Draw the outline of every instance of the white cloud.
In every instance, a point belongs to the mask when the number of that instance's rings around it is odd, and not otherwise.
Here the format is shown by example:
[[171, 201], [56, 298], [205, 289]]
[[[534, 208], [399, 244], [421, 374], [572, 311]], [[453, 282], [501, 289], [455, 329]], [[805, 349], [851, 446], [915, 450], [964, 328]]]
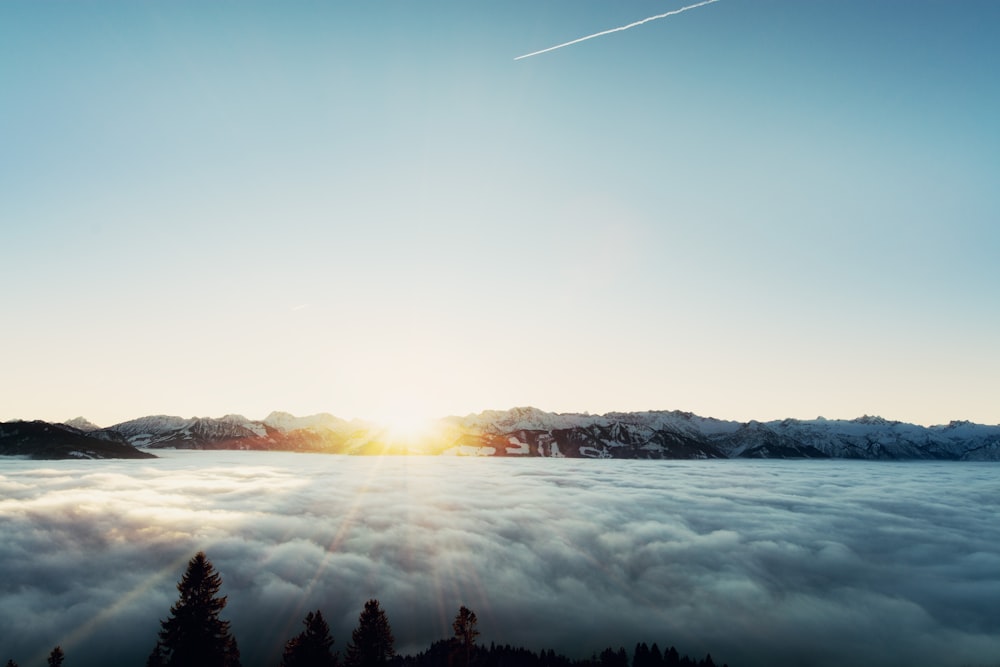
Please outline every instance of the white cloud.
[[973, 464], [743, 461], [685, 462], [367, 458], [239, 452], [170, 452], [153, 462], [2, 462], [0, 511], [0, 658], [35, 664], [57, 643], [77, 667], [115, 662], [141, 664], [151, 648], [188, 557], [204, 548], [223, 576], [227, 610], [248, 667], [277, 664], [283, 642], [297, 632], [306, 611], [321, 607], [342, 650], [365, 599], [380, 598], [402, 651], [415, 651], [446, 635], [459, 604], [477, 612], [483, 640], [555, 649], [580, 658], [604, 647], [650, 642], [745, 667], [775, 664], [953, 665], [986, 663], [1000, 655], [1000, 621], [993, 612], [1000, 589], [1000, 529], [992, 469]]

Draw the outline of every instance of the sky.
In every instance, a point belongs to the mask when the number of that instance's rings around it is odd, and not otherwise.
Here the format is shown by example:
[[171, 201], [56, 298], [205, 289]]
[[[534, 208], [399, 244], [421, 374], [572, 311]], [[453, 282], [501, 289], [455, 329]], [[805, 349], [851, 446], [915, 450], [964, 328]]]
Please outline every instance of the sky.
[[400, 652], [411, 655], [452, 634], [450, 624], [461, 604], [477, 613], [480, 644], [510, 644], [582, 658], [606, 648], [654, 642], [700, 659], [710, 651], [716, 663], [756, 667], [779, 665], [952, 667], [995, 664], [1000, 648], [1000, 619], [995, 612], [1000, 576], [997, 482], [994, 467], [954, 462], [868, 464], [864, 462], [484, 460], [472, 458], [342, 457], [265, 452], [164, 451], [157, 461], [106, 461], [97, 469], [88, 461], [6, 461], [0, 479], [0, 564], [0, 652], [22, 665], [39, 665], [56, 643], [75, 667], [143, 663], [177, 595], [176, 585], [194, 552], [203, 549], [222, 577], [223, 619], [230, 621], [246, 667], [277, 665], [283, 643], [300, 632], [305, 612], [320, 609], [330, 624], [335, 650], [344, 651], [365, 600], [375, 596], [385, 610]]
[[0, 2], [0, 355], [0, 420], [88, 418], [102, 426], [149, 414], [264, 417], [273, 410], [378, 419], [403, 411], [435, 417], [528, 405], [559, 413], [675, 409], [723, 419], [850, 418], [869, 413], [926, 425], [960, 419], [999, 424], [1000, 236], [1000, 77], [1000, 5], [990, 0], [889, 2], [726, 0], [523, 60], [516, 57], [684, 6], [662, 1], [555, 0], [494, 3], [396, 1], [271, 3], [37, 2]]

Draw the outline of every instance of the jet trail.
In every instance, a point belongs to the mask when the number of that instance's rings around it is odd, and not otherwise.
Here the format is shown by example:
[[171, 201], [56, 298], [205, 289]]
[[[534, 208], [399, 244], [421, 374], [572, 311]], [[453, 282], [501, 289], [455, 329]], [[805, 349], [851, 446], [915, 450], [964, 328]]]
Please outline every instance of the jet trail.
[[616, 32], [624, 31], [629, 29], [649, 22], [678, 14], [688, 10], [717, 2], [719, 0], [703, 0], [703, 1], [661, 14], [649, 17], [626, 25], [611, 29], [606, 30], [537, 51], [519, 56], [514, 58], [515, 61], [527, 58], [545, 53], [588, 40], [610, 34]]

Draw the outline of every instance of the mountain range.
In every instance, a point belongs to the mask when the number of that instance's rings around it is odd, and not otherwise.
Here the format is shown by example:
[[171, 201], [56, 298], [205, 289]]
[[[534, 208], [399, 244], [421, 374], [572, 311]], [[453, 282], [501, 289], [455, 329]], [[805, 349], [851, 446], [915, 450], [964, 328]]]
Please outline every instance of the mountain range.
[[110, 430], [83, 429], [65, 424], [53, 424], [42, 421], [13, 421], [0, 424], [0, 455], [25, 457], [35, 459], [54, 459], [155, 458], [154, 454], [138, 449], [123, 437]]
[[144, 417], [102, 428], [80, 417], [62, 424], [23, 421], [0, 424], [0, 454], [47, 458], [132, 458], [152, 455], [150, 451], [163, 448], [297, 451], [345, 454], [400, 454], [409, 453], [484, 456], [654, 459], [769, 458], [841, 458], [875, 460], [958, 460], [1000, 461], [1000, 427], [960, 421], [928, 427], [868, 416], [850, 420], [725, 421], [678, 411], [658, 411], [603, 414], [551, 413], [528, 407], [440, 419], [422, 436], [402, 437], [372, 423], [358, 420], [347, 421], [328, 414], [299, 417], [277, 411], [258, 421], [234, 414], [218, 418], [184, 418], [164, 415]]

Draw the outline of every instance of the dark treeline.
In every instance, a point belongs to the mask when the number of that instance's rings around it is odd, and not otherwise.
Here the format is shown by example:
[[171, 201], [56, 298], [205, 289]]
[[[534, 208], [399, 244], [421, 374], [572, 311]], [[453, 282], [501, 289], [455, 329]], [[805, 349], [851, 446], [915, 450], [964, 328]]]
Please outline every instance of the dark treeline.
[[536, 653], [525, 648], [507, 645], [499, 646], [493, 643], [488, 647], [473, 646], [467, 653], [462, 647], [460, 640], [454, 639], [436, 641], [428, 650], [413, 656], [397, 657], [386, 664], [404, 667], [717, 667], [710, 654], [699, 661], [682, 655], [672, 646], [662, 652], [656, 643], [650, 646], [645, 643], [637, 644], [631, 657], [623, 646], [617, 649], [609, 647], [587, 659], [572, 659], [549, 650]]
[[[549, 650], [534, 652], [526, 648], [492, 643], [488, 648], [477, 643], [479, 633], [476, 614], [464, 606], [460, 607], [453, 623], [454, 636], [432, 643], [424, 652], [404, 656], [396, 655], [390, 623], [377, 599], [366, 601], [343, 655], [333, 649], [335, 641], [320, 609], [305, 616], [302, 632], [286, 641], [278, 667], [717, 667], [710, 654], [699, 660], [680, 655], [673, 646], [662, 651], [657, 644], [638, 643], [630, 656], [624, 647], [609, 647], [585, 659], [572, 659]], [[179, 596], [167, 619], [161, 621], [161, 628], [145, 667], [241, 667], [239, 647], [228, 622], [219, 616], [228, 599], [219, 595], [222, 578], [202, 551], [190, 560], [177, 588]], [[59, 645], [49, 653], [47, 667], [63, 667], [64, 653]], [[5, 667], [20, 667], [11, 658]]]

